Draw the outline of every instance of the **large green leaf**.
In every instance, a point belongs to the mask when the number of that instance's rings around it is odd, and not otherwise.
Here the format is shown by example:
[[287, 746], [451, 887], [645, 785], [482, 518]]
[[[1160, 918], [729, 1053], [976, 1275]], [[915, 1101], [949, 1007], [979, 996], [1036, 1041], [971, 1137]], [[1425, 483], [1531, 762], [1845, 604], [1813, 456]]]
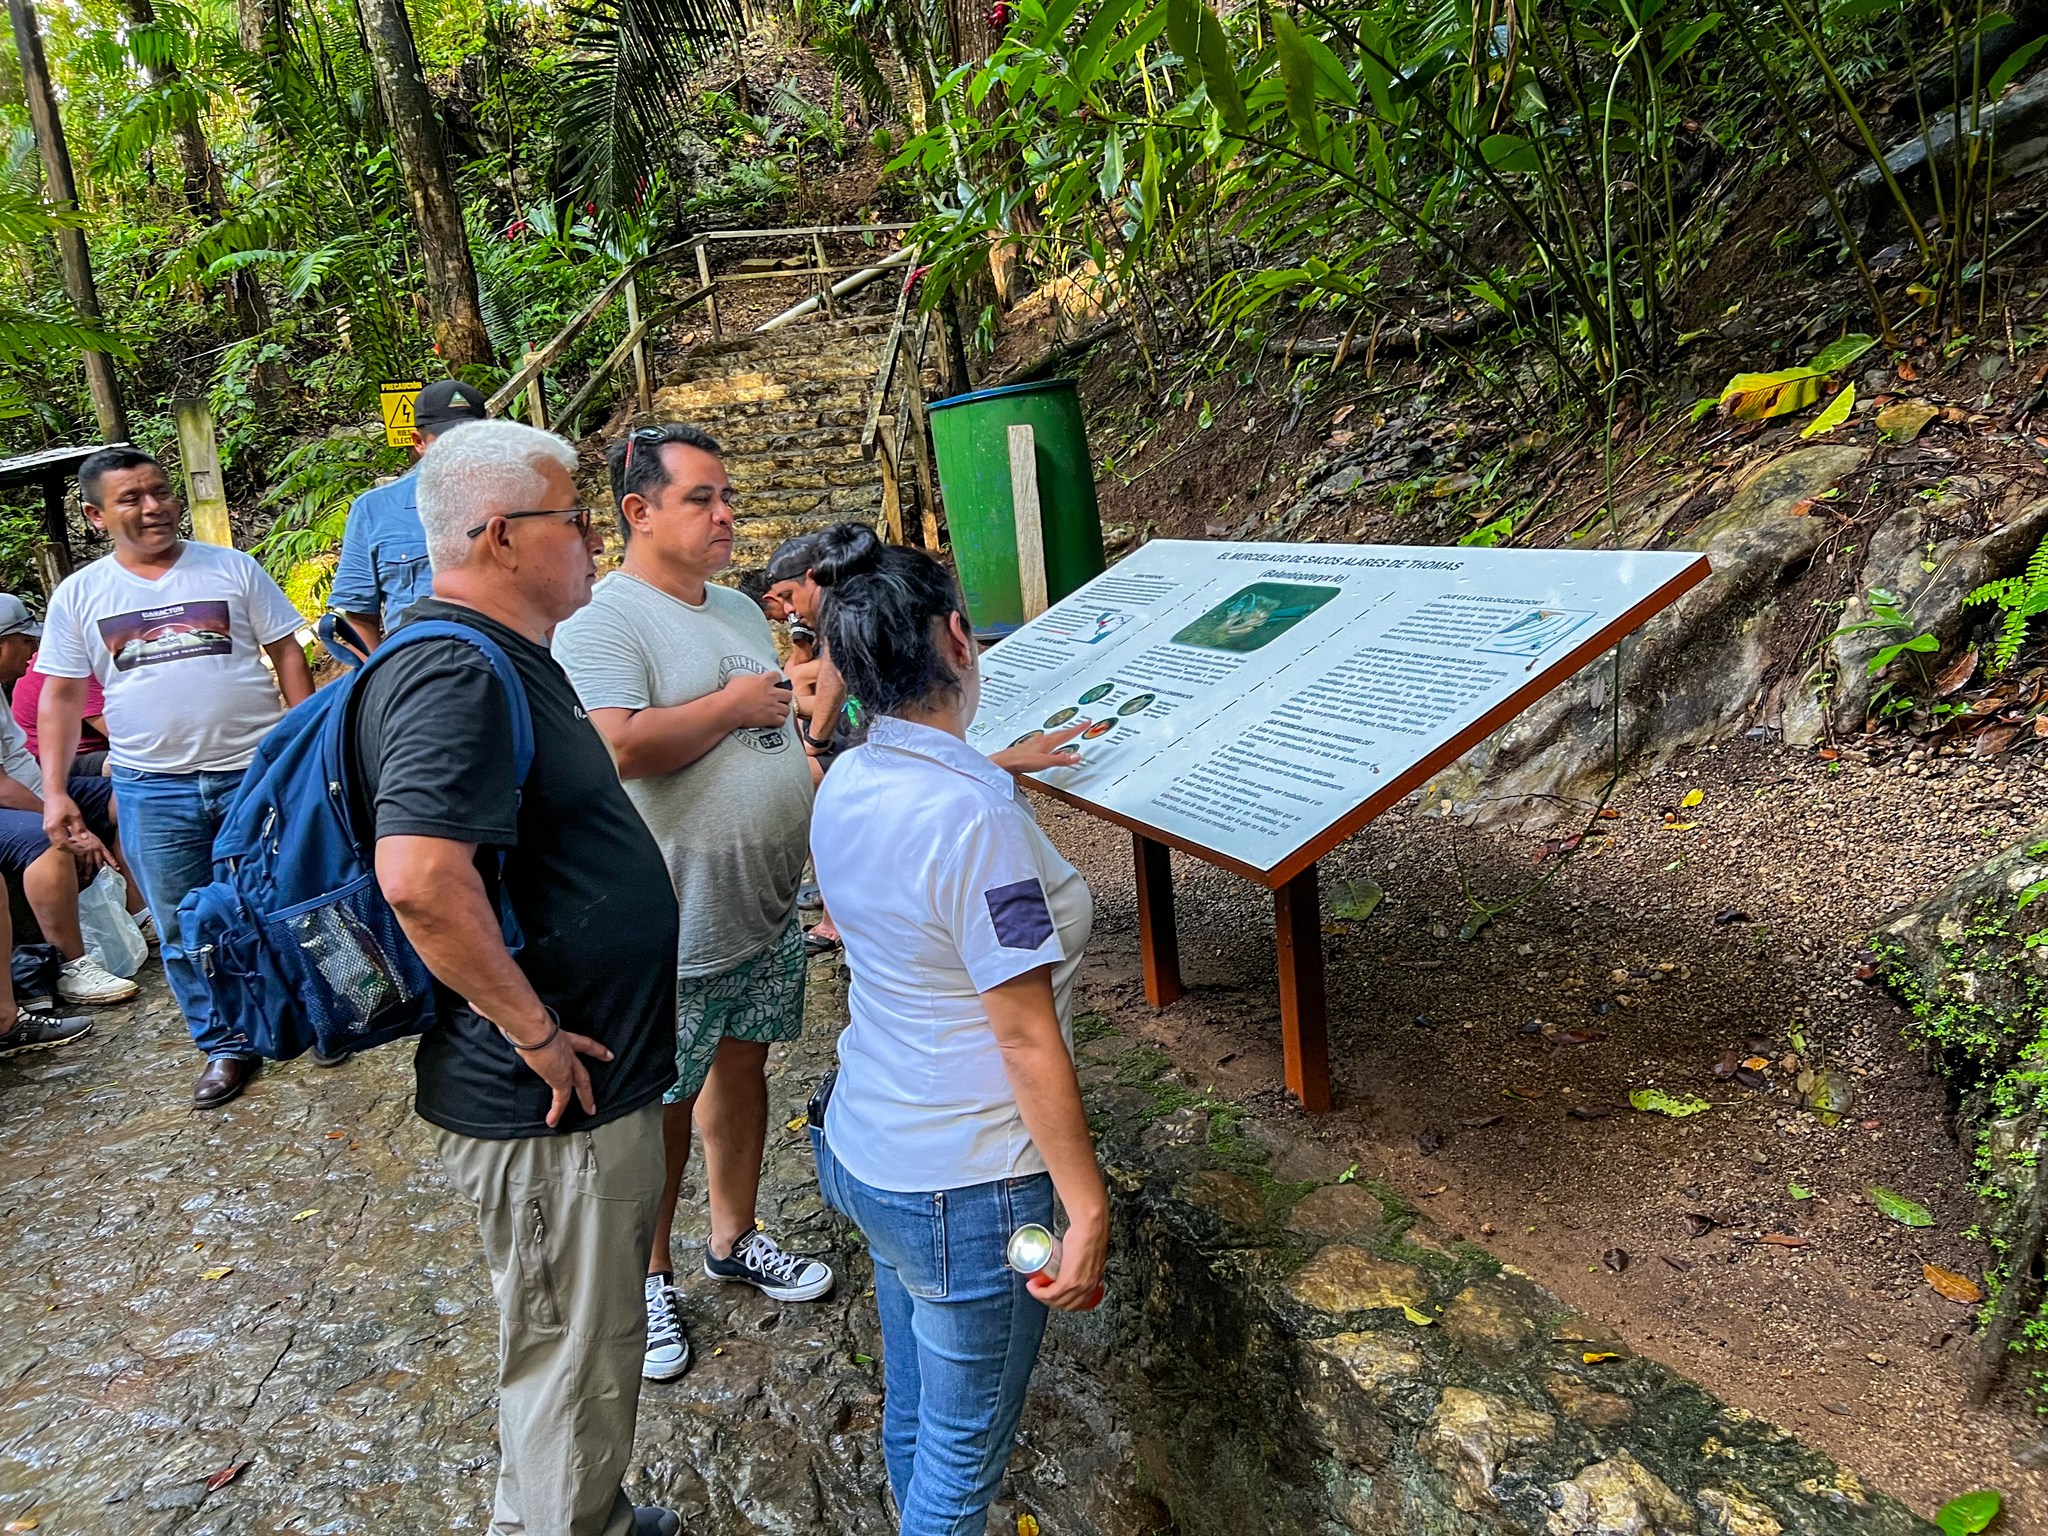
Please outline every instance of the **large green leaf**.
[[1885, 1187], [1873, 1185], [1865, 1188], [1865, 1198], [1883, 1215], [1906, 1226], [1921, 1228], [1935, 1226], [1935, 1219], [1925, 1207]]
[[1936, 1524], [1945, 1536], [1975, 1536], [1986, 1529], [1999, 1513], [2002, 1505], [2002, 1495], [1998, 1490], [1982, 1489], [1959, 1496], [1945, 1504], [1936, 1514]]
[[1300, 29], [1284, 10], [1275, 10], [1272, 15], [1275, 41], [1285, 92], [1287, 113], [1301, 147], [1310, 155], [1321, 156], [1321, 141], [1316, 100], [1316, 68], [1305, 47]]

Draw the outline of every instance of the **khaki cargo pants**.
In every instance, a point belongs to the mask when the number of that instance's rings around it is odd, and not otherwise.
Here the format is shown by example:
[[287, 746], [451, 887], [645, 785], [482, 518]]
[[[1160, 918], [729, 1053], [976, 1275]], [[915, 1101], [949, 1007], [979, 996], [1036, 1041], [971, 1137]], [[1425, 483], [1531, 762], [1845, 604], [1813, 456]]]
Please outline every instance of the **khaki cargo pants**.
[[500, 1316], [499, 1473], [491, 1531], [497, 1536], [632, 1536], [633, 1504], [620, 1487], [633, 1443], [645, 1339], [644, 1274], [664, 1172], [661, 1104], [657, 1101], [594, 1130], [510, 1140], [479, 1140], [435, 1128], [437, 1149], [452, 1185], [475, 1204]]

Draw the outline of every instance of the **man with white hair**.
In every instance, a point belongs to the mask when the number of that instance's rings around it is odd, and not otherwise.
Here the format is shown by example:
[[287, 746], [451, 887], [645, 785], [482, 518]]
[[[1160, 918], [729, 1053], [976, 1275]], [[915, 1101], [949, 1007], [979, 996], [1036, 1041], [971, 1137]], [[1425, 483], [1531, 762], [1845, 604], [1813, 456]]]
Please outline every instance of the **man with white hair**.
[[644, 1325], [640, 1283], [664, 1176], [661, 1097], [674, 1080], [676, 906], [665, 863], [547, 643], [555, 626], [589, 601], [599, 544], [572, 480], [576, 454], [561, 438], [513, 422], [487, 421], [454, 428], [431, 445], [417, 471], [417, 499], [434, 588], [406, 616], [468, 624], [497, 645], [515, 667], [532, 721], [533, 763], [523, 783], [513, 776], [513, 704], [484, 654], [460, 639], [421, 639], [379, 665], [353, 700], [352, 764], [366, 822], [374, 826], [376, 876], [404, 931], [436, 979], [440, 1020], [417, 1047], [415, 1110], [430, 1123], [450, 1182], [475, 1204], [500, 1312], [500, 1464], [492, 1532], [507, 1536], [672, 1536], [680, 1524], [670, 1511], [635, 1507], [620, 1488], [634, 1437]]

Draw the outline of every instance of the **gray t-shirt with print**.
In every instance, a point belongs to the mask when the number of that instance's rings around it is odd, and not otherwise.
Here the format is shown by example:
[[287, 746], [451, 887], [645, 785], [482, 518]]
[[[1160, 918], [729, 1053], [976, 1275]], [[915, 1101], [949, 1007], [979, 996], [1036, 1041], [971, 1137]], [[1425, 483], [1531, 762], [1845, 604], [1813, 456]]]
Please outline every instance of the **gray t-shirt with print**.
[[[701, 758], [664, 777], [625, 779], [625, 788], [662, 849], [680, 904], [679, 976], [698, 977], [724, 972], [754, 957], [779, 935], [792, 913], [807, 856], [813, 781], [793, 724], [733, 731]], [[621, 570], [599, 581], [589, 605], [558, 626], [552, 647], [586, 709], [670, 707], [713, 694], [738, 672], [776, 670], [777, 652], [766, 620], [755, 603], [733, 590], [713, 584], [697, 608]]]

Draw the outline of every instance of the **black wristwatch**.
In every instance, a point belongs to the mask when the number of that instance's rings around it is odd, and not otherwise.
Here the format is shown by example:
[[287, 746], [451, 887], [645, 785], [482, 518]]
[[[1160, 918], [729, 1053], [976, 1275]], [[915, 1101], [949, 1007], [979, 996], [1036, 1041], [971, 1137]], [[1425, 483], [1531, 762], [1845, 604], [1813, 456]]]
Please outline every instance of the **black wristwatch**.
[[804, 742], [811, 748], [822, 750], [830, 747], [833, 739], [830, 735], [822, 741], [812, 736], [806, 729], [801, 733]]

